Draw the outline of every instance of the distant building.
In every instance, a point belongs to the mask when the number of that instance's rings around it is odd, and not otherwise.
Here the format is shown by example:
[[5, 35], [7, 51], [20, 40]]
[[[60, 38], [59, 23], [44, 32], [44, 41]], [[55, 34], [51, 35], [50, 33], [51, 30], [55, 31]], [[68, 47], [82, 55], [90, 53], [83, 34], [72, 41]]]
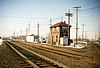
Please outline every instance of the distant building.
[[43, 43], [47, 43], [48, 45], [48, 38], [46, 37], [40, 37], [37, 35], [31, 34], [33, 35], [27, 35], [26, 38], [26, 42], [30, 42]]
[[[68, 45], [68, 23], [67, 25], [65, 21], [63, 22], [59, 22], [55, 24], [50, 27], [50, 44], [53, 45], [51, 44], [56, 45]], [[71, 26], [70, 25], [70, 27], [71, 27]], [[70, 31], [69, 30], [69, 32], [70, 32]]]
[[26, 42], [38, 42], [39, 38], [39, 36], [33, 34], [31, 35], [27, 35], [26, 38]]

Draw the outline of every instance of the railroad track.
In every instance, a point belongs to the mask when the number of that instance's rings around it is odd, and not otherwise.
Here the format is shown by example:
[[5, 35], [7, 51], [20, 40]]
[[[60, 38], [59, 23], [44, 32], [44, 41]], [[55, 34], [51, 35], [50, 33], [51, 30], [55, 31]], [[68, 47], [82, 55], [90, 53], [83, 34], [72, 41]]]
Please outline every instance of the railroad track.
[[[39, 44], [31, 44], [30, 42], [28, 45], [27, 43], [24, 43], [26, 45], [30, 46], [29, 46], [34, 48], [34, 47], [38, 49], [38, 48], [42, 50], [45, 50], [45, 51], [55, 52], [55, 53], [58, 53], [62, 55], [68, 56], [73, 58], [81, 58], [81, 55], [79, 53], [76, 53], [73, 51], [70, 50], [68, 52], [64, 51], [66, 49], [65, 47], [56, 47], [56, 46], [53, 46], [53, 47], [43, 46], [41, 44], [40, 45]], [[24, 44], [19, 42], [17, 43]], [[36, 45], [36, 46], [33, 46], [33, 45]], [[63, 49], [65, 49], [63, 50]], [[70, 51], [71, 51], [71, 52]], [[73, 57], [74, 56], [74, 57]]]
[[[60, 61], [61, 60], [56, 58], [55, 56], [52, 55], [52, 56], [50, 57], [50, 55], [43, 54], [43, 53], [48, 52], [50, 54], [50, 53], [54, 53], [54, 55], [56, 55], [56, 54], [61, 57], [60, 57], [71, 58], [71, 59], [76, 59], [76, 60], [79, 60], [82, 59], [82, 61], [90, 64], [96, 64], [99, 65], [99, 63], [98, 62], [95, 62], [95, 61], [92, 56], [89, 56], [89, 55], [79, 54], [78, 52], [76, 53], [70, 50], [69, 50], [69, 52], [66, 52], [58, 49], [59, 47], [58, 48], [49, 48], [45, 46], [42, 46], [38, 44], [30, 44], [30, 43], [24, 43], [23, 45], [22, 43], [16, 43], [16, 42], [13, 42], [17, 44], [25, 47], [35, 51], [35, 52], [42, 54], [54, 60], [58, 61], [59, 63], [62, 63], [66, 65], [68, 65], [67, 62], [64, 62], [64, 61]], [[40, 53], [41, 52], [43, 51], [43, 53]], [[37, 51], [37, 50], [39, 50]], [[70, 51], [71, 51], [71, 52]]]
[[61, 51], [57, 49], [53, 48], [50, 48], [42, 46], [32, 46], [32, 48], [34, 48], [46, 51], [57, 54], [68, 57], [74, 58], [81, 59], [81, 55], [73, 53]]
[[[73, 58], [80, 59], [84, 57], [84, 58], [88, 58], [88, 59], [93, 57], [87, 55], [83, 55], [82, 53], [78, 53], [81, 52], [81, 51], [84, 52], [81, 50], [82, 51], [77, 50], [80, 51], [78, 52], [74, 51], [77, 49], [72, 48], [74, 49], [68, 49], [68, 47], [66, 52], [65, 50], [67, 49], [65, 47], [61, 47], [53, 46], [54, 47], [43, 46], [38, 44], [34, 44], [28, 43], [30, 44], [25, 43], [24, 44], [29, 46], [35, 48], [42, 50], [47, 51], [58, 54], [64, 56]], [[23, 43], [18, 42], [21, 44]], [[34, 46], [35, 45], [37, 46]], [[27, 46], [26, 45], [26, 47], [27, 47]]]
[[[68, 58], [72, 59], [76, 59], [77, 60], [81, 58], [80, 56], [76, 56], [71, 54], [65, 53], [58, 51], [57, 51], [53, 49], [47, 48], [40, 46], [35, 45], [31, 46], [28, 44], [28, 46], [26, 42], [26, 44], [22, 44], [14, 42], [16, 44], [24, 47], [34, 51], [45, 56], [50, 58], [56, 61], [65, 65], [67, 65], [68, 62], [66, 60]], [[73, 65], [68, 65], [70, 67]], [[65, 57], [66, 59], [64, 59]], [[59, 57], [59, 58], [58, 59], [58, 57]], [[63, 61], [62, 62], [62, 60], [63, 60]]]
[[6, 45], [8, 45], [12, 51], [13, 51], [18, 55], [20, 56], [13, 56], [16, 57], [19, 61], [20, 59], [24, 61], [25, 62], [22, 62], [20, 63], [23, 68], [38, 68], [38, 66], [33, 63], [26, 57], [15, 48], [9, 43], [6, 41], [4, 41]]
[[35, 65], [35, 68], [38, 68], [36, 67], [41, 68], [67, 68], [68, 66], [58, 62], [49, 58], [37, 53], [32, 51], [32, 50], [29, 49], [15, 44], [10, 42], [6, 42], [7, 44], [13, 47], [21, 53], [24, 55], [22, 56], [28, 57], [24, 60], [28, 60], [29, 63], [32, 64], [33, 68]]
[[99, 54], [100, 52], [100, 43], [93, 43], [93, 47], [98, 51]]
[[23, 61], [25, 60], [21, 58], [23, 57], [21, 57], [17, 54], [4, 42], [3, 42], [1, 46], [0, 44], [0, 68], [27, 68], [26, 66], [28, 66], [28, 68], [32, 68], [34, 68], [32, 66], [25, 61]]

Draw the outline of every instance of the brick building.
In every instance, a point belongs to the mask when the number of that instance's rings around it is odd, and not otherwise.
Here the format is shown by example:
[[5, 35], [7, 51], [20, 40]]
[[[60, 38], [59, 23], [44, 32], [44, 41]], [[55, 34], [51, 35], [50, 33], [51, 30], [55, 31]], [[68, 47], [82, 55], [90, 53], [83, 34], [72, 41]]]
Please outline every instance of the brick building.
[[[68, 44], [68, 24], [67, 25], [65, 21], [64, 22], [59, 22], [51, 26], [50, 28], [50, 44], [52, 45], [53, 44], [53, 45], [61, 45], [61, 42], [64, 42], [65, 41], [65, 43], [62, 43], [62, 45], [67, 45]], [[70, 30], [69, 30], [70, 33]], [[65, 39], [67, 39], [65, 40]], [[70, 26], [71, 27], [71, 26]], [[62, 41], [63, 40], [63, 41]], [[67, 43], [67, 44], [66, 43]]]

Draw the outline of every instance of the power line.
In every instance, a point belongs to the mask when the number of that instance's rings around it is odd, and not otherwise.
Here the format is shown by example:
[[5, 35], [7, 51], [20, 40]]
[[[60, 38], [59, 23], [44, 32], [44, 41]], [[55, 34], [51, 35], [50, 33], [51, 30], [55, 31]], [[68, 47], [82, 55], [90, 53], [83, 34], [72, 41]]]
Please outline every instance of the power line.
[[[80, 12], [85, 12], [91, 10], [98, 8], [100, 8], [100, 6], [95, 6], [97, 7], [93, 7], [86, 9], [80, 11]], [[79, 14], [81, 15], [83, 13]], [[74, 12], [73, 14], [75, 14]]]
[[[99, 8], [100, 8], [100, 6], [95, 6], [97, 7], [93, 7], [91, 8], [85, 9], [79, 12], [82, 12], [94, 9]], [[59, 17], [53, 19], [53, 20], [57, 19], [61, 19], [63, 17], [61, 16]], [[74, 13], [73, 12], [73, 14], [74, 14]]]
[[49, 18], [40, 18], [28, 17], [23, 17], [11, 16], [3, 16], [1, 15], [0, 17], [4, 17], [13, 18], [26, 18], [37, 19], [51, 19]]
[[87, 33], [86, 32], [88, 31], [84, 31], [85, 33], [85, 39], [87, 39]]
[[[38, 19], [51, 19], [49, 18], [40, 18], [28, 17], [24, 17], [12, 16], [5, 16], [1, 15], [0, 17], [4, 17], [13, 18], [25, 18]], [[91, 8], [85, 9], [79, 12], [82, 12], [94, 9], [99, 8], [100, 8], [100, 6], [95, 6], [97, 7], [93, 7]], [[58, 19], [62, 18], [62, 16], [60, 17], [55, 18], [53, 19]], [[73, 14], [74, 14], [74, 13], [73, 12]], [[63, 16], [64, 16], [64, 15], [63, 14]]]
[[79, 12], [82, 12], [94, 9], [99, 8], [100, 8], [100, 6], [96, 6], [96, 7], [89, 8], [81, 11]]

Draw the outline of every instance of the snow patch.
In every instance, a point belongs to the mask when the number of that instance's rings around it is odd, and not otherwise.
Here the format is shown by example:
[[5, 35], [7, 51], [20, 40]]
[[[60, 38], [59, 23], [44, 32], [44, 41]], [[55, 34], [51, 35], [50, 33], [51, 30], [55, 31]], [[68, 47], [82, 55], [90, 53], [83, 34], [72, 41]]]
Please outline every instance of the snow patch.
[[75, 48], [84, 48], [86, 46], [83, 44], [79, 44], [75, 45]]

